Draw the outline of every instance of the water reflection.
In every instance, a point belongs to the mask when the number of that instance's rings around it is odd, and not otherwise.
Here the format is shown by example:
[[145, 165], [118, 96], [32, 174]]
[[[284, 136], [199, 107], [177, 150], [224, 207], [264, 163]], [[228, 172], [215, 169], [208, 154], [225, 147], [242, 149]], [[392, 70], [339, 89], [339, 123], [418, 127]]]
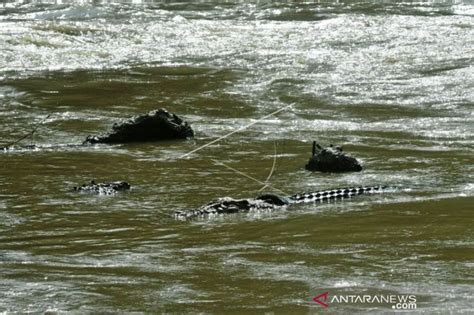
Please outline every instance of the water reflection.
[[[316, 311], [310, 299], [324, 287], [335, 293], [411, 293], [420, 297], [419, 308], [428, 313], [471, 312], [470, 256], [472, 244], [473, 160], [473, 45], [473, 18], [460, 14], [452, 6], [421, 4], [373, 5], [366, 3], [314, 6], [314, 2], [224, 6], [218, 1], [202, 5], [155, 2], [151, 5], [116, 5], [44, 6], [22, 2], [5, 2], [0, 21], [0, 138], [3, 143], [20, 138], [45, 116], [52, 114], [32, 139], [42, 147], [34, 151], [0, 152], [0, 312], [83, 312], [246, 313], [250, 312], [301, 313]], [[254, 197], [263, 186], [211, 160], [215, 160], [264, 182], [272, 167], [276, 143], [277, 156], [271, 184], [289, 193], [357, 185], [384, 184], [401, 188], [388, 193], [325, 204], [308, 204], [273, 212], [254, 212], [178, 223], [169, 216], [175, 209], [196, 207], [220, 196]], [[87, 135], [109, 130], [115, 121], [152, 110], [163, 106], [190, 121], [196, 131], [196, 140], [178, 142], [70, 147], [65, 144], [81, 143]], [[314, 139], [324, 144], [340, 144], [362, 161], [365, 169], [362, 173], [336, 174], [309, 173], [304, 168]], [[71, 193], [72, 187], [93, 179], [97, 181], [125, 180], [133, 184], [130, 193], [113, 196], [87, 196]], [[177, 158], [290, 103], [293, 107], [201, 150], [186, 159]], [[390, 307], [371, 309], [358, 305], [343, 305], [337, 309], [344, 313], [390, 311]]]
[[[4, 6], [19, 6], [27, 4], [44, 4], [51, 5], [74, 4], [91, 4], [95, 5], [104, 4], [140, 4], [144, 5], [157, 4], [163, 4], [186, 5], [185, 1], [181, 3], [171, 0], [3, 0], [2, 2]], [[211, 4], [215, 5], [230, 4], [243, 4], [245, 3], [254, 4], [262, 8], [265, 7], [276, 6], [280, 4], [302, 4], [306, 5], [311, 4], [331, 3], [338, 4], [349, 4], [347, 3], [357, 2], [353, 0], [311, 0], [303, 1], [293, 0], [281, 2], [280, 1], [258, 0], [238, 1], [240, 0], [216, 0], [214, 1], [204, 0], [191, 1], [196, 4]], [[441, 4], [445, 5], [464, 4], [472, 4], [472, 0], [402, 0], [369, 0], [365, 2], [381, 4], [395, 4], [399, 3], [408, 4]]]

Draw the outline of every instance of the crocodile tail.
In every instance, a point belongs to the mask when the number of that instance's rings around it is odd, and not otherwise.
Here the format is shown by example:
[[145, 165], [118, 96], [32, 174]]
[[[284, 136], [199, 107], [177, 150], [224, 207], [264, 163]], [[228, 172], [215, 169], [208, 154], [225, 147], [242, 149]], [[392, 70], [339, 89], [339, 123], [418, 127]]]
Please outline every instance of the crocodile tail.
[[352, 187], [336, 189], [307, 193], [300, 194], [296, 194], [289, 197], [290, 201], [293, 203], [301, 203], [320, 202], [334, 199], [338, 199], [349, 198], [353, 196], [364, 194], [370, 194], [382, 192], [387, 186], [368, 186], [366, 187], [362, 186], [359, 187]]

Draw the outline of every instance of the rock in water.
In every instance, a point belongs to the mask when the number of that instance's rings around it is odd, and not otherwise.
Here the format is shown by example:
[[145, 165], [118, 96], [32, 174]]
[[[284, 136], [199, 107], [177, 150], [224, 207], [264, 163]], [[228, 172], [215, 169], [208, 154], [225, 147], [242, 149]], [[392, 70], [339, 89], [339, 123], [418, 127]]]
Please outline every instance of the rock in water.
[[358, 172], [362, 170], [362, 167], [359, 163], [355, 158], [345, 154], [341, 147], [333, 147], [332, 145], [329, 147], [323, 148], [315, 142], [313, 142], [313, 147], [312, 156], [309, 161], [305, 168], [310, 171], [331, 172]]
[[93, 136], [88, 136], [84, 143], [118, 143], [141, 142], [147, 142], [154, 141], [190, 138], [194, 136], [194, 132], [190, 125], [175, 114], [170, 113], [165, 109], [159, 109], [144, 115], [136, 116], [122, 123], [114, 124], [112, 131], [105, 135]]
[[120, 191], [130, 190], [130, 183], [123, 181], [108, 182], [100, 183], [96, 183], [92, 181], [88, 184], [84, 184], [81, 186], [73, 188], [73, 191], [84, 193], [87, 193], [101, 195], [113, 195]]

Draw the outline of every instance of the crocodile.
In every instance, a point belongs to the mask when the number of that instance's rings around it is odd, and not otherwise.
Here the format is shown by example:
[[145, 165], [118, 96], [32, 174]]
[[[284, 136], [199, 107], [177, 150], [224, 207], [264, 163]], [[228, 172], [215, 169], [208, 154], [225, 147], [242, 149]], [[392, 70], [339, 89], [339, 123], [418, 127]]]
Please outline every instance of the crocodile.
[[92, 180], [89, 184], [84, 184], [78, 187], [73, 187], [73, 191], [76, 192], [92, 194], [103, 195], [113, 195], [120, 191], [130, 190], [130, 185], [128, 182], [122, 181], [107, 182], [101, 183], [96, 183]]
[[330, 200], [350, 198], [357, 195], [379, 193], [386, 189], [386, 186], [361, 186], [359, 187], [352, 187], [327, 190], [305, 193], [300, 193], [289, 196], [281, 196], [277, 194], [269, 193], [261, 195], [255, 198], [245, 199], [236, 199], [228, 197], [220, 198], [198, 208], [186, 210], [181, 210], [175, 211], [173, 216], [177, 219], [186, 219], [196, 217], [242, 212], [248, 212], [254, 210], [270, 210], [289, 206], [294, 204], [318, 202], [330, 201]]

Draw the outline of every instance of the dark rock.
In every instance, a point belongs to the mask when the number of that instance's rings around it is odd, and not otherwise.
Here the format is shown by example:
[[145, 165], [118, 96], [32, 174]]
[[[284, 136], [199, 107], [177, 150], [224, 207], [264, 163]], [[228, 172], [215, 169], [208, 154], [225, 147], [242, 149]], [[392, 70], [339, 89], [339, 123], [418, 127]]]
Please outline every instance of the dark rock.
[[144, 115], [136, 116], [128, 120], [118, 124], [114, 124], [112, 131], [105, 135], [93, 136], [88, 136], [84, 143], [118, 143], [145, 142], [178, 139], [184, 139], [193, 137], [194, 131], [187, 122], [174, 114], [170, 113], [165, 109], [159, 109]]
[[313, 142], [313, 147], [312, 156], [309, 161], [305, 168], [310, 171], [331, 172], [358, 172], [362, 170], [362, 167], [358, 161], [353, 157], [348, 155], [343, 152], [342, 147], [338, 146], [334, 147], [331, 145], [328, 147], [324, 148], [315, 142]]
[[92, 181], [88, 184], [84, 184], [81, 186], [73, 188], [73, 191], [84, 193], [96, 194], [101, 195], [111, 195], [115, 194], [120, 191], [130, 190], [130, 183], [123, 181], [108, 182], [100, 183], [96, 183]]

